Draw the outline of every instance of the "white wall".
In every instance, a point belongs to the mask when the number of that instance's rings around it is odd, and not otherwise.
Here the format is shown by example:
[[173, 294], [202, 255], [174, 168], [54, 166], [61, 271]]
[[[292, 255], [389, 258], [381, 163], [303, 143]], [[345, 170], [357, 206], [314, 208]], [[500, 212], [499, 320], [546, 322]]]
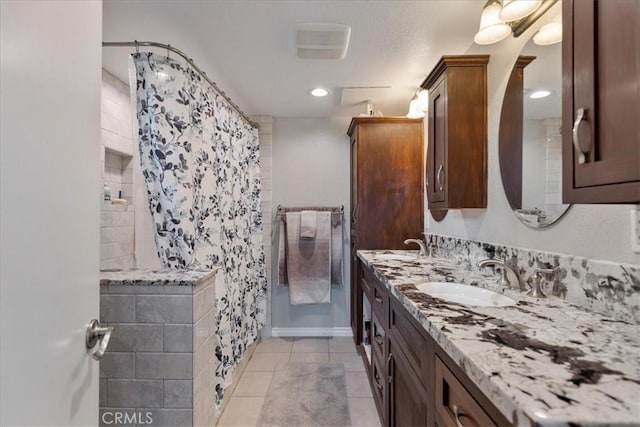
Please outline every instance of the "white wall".
[[510, 209], [501, 182], [498, 155], [498, 135], [501, 106], [508, 78], [516, 58], [522, 48], [539, 27], [545, 24], [548, 19], [541, 19], [524, 34], [518, 38], [511, 37], [495, 45], [489, 46], [478, 46], [471, 44], [466, 53], [472, 54], [487, 53], [491, 54], [488, 69], [488, 100], [489, 104], [488, 123], [488, 209], [450, 211], [442, 222], [435, 222], [431, 217], [428, 231], [432, 233], [533, 249], [569, 254], [610, 261], [636, 264], [640, 264], [640, 254], [631, 251], [631, 235], [630, 217], [631, 205], [574, 205], [560, 222], [548, 229], [542, 231], [530, 229], [520, 223]]
[[[349, 188], [350, 150], [349, 138], [346, 133], [351, 118], [330, 119], [326, 118], [275, 118], [274, 122], [273, 137], [273, 215], [279, 203], [285, 206], [335, 206], [344, 205], [346, 219], [348, 219], [350, 192]], [[349, 282], [346, 278], [344, 286], [332, 286], [332, 304], [315, 305], [289, 306], [288, 287], [272, 286], [272, 327], [277, 328], [327, 328], [340, 327], [345, 328], [349, 326]], [[345, 278], [350, 277], [348, 261], [349, 241], [344, 242]]]
[[133, 154], [134, 145], [132, 121], [132, 103], [128, 85], [103, 69], [102, 74], [101, 107], [101, 134], [100, 138], [101, 160], [100, 167], [102, 183], [109, 184], [112, 200], [120, 195], [129, 203], [124, 206], [104, 202], [101, 207], [100, 230], [100, 269], [130, 269], [135, 267], [134, 246], [134, 207], [133, 184]]
[[524, 120], [523, 126], [522, 167], [522, 209], [532, 209], [536, 207], [544, 210], [545, 200], [545, 175], [544, 171], [545, 161], [545, 153], [544, 130], [542, 120]]

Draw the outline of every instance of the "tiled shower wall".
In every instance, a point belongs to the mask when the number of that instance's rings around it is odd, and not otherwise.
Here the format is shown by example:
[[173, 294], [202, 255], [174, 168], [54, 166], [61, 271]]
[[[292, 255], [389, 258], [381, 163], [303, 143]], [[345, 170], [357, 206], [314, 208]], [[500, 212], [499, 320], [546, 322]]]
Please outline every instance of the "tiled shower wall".
[[110, 269], [114, 268], [127, 269], [135, 267], [134, 246], [133, 165], [132, 156], [134, 146], [132, 120], [132, 108], [129, 89], [127, 85], [103, 69], [102, 76], [101, 111], [101, 196], [103, 183], [108, 183], [111, 191], [111, 197], [115, 198], [120, 195], [129, 202], [126, 206], [107, 204], [103, 203], [101, 210], [101, 249], [100, 256], [102, 269]]
[[259, 124], [260, 158], [261, 192], [261, 198], [263, 218], [263, 239], [265, 255], [266, 273], [268, 285], [267, 298], [267, 317], [265, 325], [261, 332], [262, 336], [271, 336], [271, 261], [272, 257], [271, 250], [271, 238], [273, 218], [272, 217], [273, 207], [272, 184], [272, 127], [273, 119], [269, 116], [256, 116], [251, 119]]

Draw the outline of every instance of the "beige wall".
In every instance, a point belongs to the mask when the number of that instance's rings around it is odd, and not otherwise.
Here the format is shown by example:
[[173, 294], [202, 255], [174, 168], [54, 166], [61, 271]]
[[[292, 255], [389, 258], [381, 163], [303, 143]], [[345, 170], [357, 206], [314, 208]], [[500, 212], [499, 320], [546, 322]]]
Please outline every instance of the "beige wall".
[[[274, 216], [277, 205], [290, 206], [337, 206], [344, 205], [346, 228], [348, 225], [350, 192], [349, 188], [350, 152], [349, 138], [346, 133], [351, 117], [335, 119], [325, 118], [275, 118], [273, 137], [273, 209], [270, 215]], [[319, 329], [325, 331], [335, 328], [347, 328], [349, 324], [349, 282], [345, 279], [345, 285], [332, 287], [332, 304], [318, 304], [295, 306], [289, 306], [288, 288], [272, 285], [272, 328], [304, 328], [308, 331]], [[343, 247], [345, 266], [345, 278], [350, 277], [348, 261], [349, 242], [345, 241]]]

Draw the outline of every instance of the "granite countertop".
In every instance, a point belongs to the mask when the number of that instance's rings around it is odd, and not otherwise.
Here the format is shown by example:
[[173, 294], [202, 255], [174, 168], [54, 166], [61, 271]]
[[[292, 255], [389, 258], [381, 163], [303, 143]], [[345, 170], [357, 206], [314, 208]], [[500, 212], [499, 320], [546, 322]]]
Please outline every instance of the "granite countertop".
[[[417, 255], [417, 251], [358, 251], [359, 258], [370, 267], [379, 279], [493, 403], [502, 414], [515, 425], [557, 425], [562, 424], [602, 426], [615, 424], [640, 425], [640, 325], [613, 320], [556, 298], [534, 299], [516, 291], [502, 290], [495, 284], [497, 276], [489, 268], [484, 271], [467, 271], [445, 259], [427, 258], [406, 261], [390, 259], [388, 254]], [[505, 307], [470, 307], [437, 299], [418, 291], [414, 284], [426, 281], [455, 281], [499, 291], [517, 301], [516, 305]]]
[[160, 270], [142, 269], [123, 270], [115, 269], [109, 269], [100, 271], [100, 285], [104, 286], [115, 285], [139, 285], [148, 286], [152, 285], [187, 286], [194, 286], [203, 281], [215, 276], [216, 270], [187, 270], [165, 269]]

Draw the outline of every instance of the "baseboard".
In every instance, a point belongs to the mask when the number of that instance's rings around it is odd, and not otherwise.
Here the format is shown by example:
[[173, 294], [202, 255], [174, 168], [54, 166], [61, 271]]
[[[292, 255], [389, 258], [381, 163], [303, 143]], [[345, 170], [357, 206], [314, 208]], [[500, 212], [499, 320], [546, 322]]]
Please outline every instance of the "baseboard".
[[304, 328], [289, 328], [271, 327], [271, 336], [276, 337], [352, 337], [352, 331], [350, 327], [326, 327], [316, 328], [312, 327]]

